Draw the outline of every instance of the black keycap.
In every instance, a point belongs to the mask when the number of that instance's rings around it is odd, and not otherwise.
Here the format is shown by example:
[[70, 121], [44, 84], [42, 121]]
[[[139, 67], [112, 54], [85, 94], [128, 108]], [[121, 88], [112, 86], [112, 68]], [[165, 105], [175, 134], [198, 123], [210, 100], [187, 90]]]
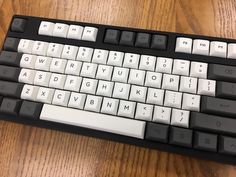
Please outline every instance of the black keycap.
[[236, 101], [232, 100], [218, 98], [205, 96], [202, 96], [201, 99], [201, 112], [213, 114], [225, 116], [236, 116]]
[[162, 50], [166, 50], [167, 42], [167, 36], [163, 35], [153, 35], [152, 38], [151, 48], [154, 49]]
[[34, 119], [38, 119], [40, 115], [43, 104], [41, 103], [29, 101], [24, 100], [20, 109], [19, 114], [21, 117]]
[[218, 81], [216, 85], [216, 96], [218, 97], [232, 99], [236, 99], [236, 83], [224, 82]]
[[224, 136], [220, 136], [219, 142], [220, 140], [219, 147], [219, 152], [222, 153], [233, 155], [236, 155], [236, 138], [228, 137]]
[[169, 143], [172, 144], [178, 145], [181, 146], [191, 147], [192, 145], [192, 130], [188, 129], [181, 128], [175, 127], [171, 127], [170, 132], [170, 138]]
[[9, 98], [4, 98], [1, 105], [0, 110], [0, 112], [9, 114], [14, 115], [18, 115], [19, 109], [20, 109], [21, 101], [22, 100]]
[[20, 98], [21, 93], [23, 86], [23, 84], [19, 83], [10, 82], [6, 81], [0, 81], [0, 95], [13, 97]]
[[169, 126], [161, 124], [154, 123], [148, 122], [147, 123], [146, 129], [146, 133], [145, 137], [147, 140], [151, 140], [161, 142], [167, 142], [168, 140], [168, 128]]
[[24, 32], [26, 24], [26, 20], [24, 19], [18, 18], [14, 18], [11, 25], [11, 31], [16, 32]]
[[3, 98], [3, 96], [0, 96], [0, 105], [1, 105]]
[[209, 64], [208, 71], [208, 78], [210, 79], [219, 80], [223, 81], [236, 82], [236, 67], [232, 66], [223, 65], [217, 64]]
[[150, 34], [146, 33], [137, 33], [137, 35], [135, 45], [136, 47], [149, 48], [150, 42]]
[[119, 30], [109, 29], [107, 30], [106, 31], [104, 42], [107, 43], [114, 44], [118, 44], [119, 43], [120, 31]]
[[21, 53], [12, 52], [8, 51], [2, 51], [0, 55], [0, 64], [14, 66], [19, 66], [20, 64], [20, 62], [22, 55]]
[[212, 115], [196, 112], [191, 112], [190, 121], [190, 127], [194, 129], [206, 131], [208, 132], [223, 133], [227, 134], [236, 135], [236, 119], [232, 119], [230, 118]]
[[194, 148], [199, 149], [205, 150], [208, 151], [217, 151], [217, 135], [213, 134], [210, 134], [201, 132], [195, 132], [194, 141]]
[[0, 79], [5, 80], [14, 81], [18, 81], [18, 79], [20, 72], [20, 68], [13, 67], [9, 66], [0, 65]]
[[4, 47], [3, 45], [4, 50], [11, 51], [17, 51], [18, 46], [19, 42], [19, 39], [17, 38], [7, 37], [4, 43]]
[[134, 32], [126, 31], [122, 31], [121, 36], [120, 43], [121, 45], [132, 46], [134, 45], [135, 35], [135, 33]]

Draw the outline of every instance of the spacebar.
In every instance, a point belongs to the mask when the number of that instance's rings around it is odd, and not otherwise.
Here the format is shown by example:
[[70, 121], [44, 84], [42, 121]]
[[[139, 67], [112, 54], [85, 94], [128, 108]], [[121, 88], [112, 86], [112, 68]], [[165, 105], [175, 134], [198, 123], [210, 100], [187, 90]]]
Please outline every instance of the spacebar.
[[146, 123], [143, 121], [118, 117], [114, 116], [106, 115], [99, 113], [90, 112], [81, 110], [68, 108], [54, 105], [44, 104], [40, 117], [40, 119], [55, 122], [72, 125], [97, 130], [128, 136], [142, 139], [144, 138], [145, 126]]

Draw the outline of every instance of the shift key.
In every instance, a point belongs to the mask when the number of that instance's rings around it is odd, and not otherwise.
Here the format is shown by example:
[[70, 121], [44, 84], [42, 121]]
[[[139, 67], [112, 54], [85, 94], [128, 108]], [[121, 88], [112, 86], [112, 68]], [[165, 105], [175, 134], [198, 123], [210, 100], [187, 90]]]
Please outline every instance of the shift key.
[[219, 98], [204, 96], [202, 96], [201, 101], [201, 112], [206, 113], [218, 115], [227, 116], [235, 117], [236, 115], [236, 101], [234, 100], [223, 99]]

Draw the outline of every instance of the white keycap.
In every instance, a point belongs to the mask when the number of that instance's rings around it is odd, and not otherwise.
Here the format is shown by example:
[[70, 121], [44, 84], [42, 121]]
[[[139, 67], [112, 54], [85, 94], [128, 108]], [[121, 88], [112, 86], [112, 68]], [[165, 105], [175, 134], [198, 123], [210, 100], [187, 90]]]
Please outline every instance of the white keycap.
[[59, 74], [53, 73], [52, 73], [49, 83], [49, 87], [54, 88], [63, 89], [64, 87], [66, 76], [66, 75]]
[[111, 76], [112, 74], [113, 68], [112, 66], [104, 65], [99, 65], [97, 71], [96, 78], [98, 79], [107, 80], [111, 80]]
[[188, 76], [189, 75], [190, 65], [190, 61], [184, 60], [175, 59], [174, 61], [173, 68], [173, 74], [182, 75]]
[[37, 56], [36, 59], [35, 65], [35, 69], [39, 70], [48, 71], [49, 71], [52, 59], [53, 58], [42, 56]]
[[182, 76], [181, 77], [180, 82], [180, 86], [179, 91], [183, 92], [192, 93], [196, 93], [197, 89], [197, 78]]
[[93, 54], [93, 50], [92, 48], [84, 47], [79, 47], [79, 49], [76, 60], [82, 61], [91, 62], [91, 59]]
[[53, 97], [52, 104], [58, 105], [61, 106], [67, 106], [70, 96], [70, 92], [66, 91], [58, 90], [56, 90]]
[[67, 60], [59, 58], [53, 58], [50, 66], [50, 71], [52, 72], [63, 73], [65, 72], [65, 68], [67, 63]]
[[46, 21], [41, 21], [38, 33], [40, 35], [52, 36], [53, 31], [54, 27], [54, 23]]
[[186, 94], [185, 92], [183, 95], [183, 100], [182, 109], [184, 109], [192, 111], [200, 111], [200, 95]]
[[78, 47], [76, 46], [68, 45], [64, 45], [64, 47], [62, 53], [61, 58], [63, 58], [71, 60], [75, 60], [77, 55], [78, 49]]
[[162, 89], [164, 89], [178, 91], [179, 83], [179, 76], [175, 75], [165, 74], [163, 76]]
[[183, 127], [188, 128], [189, 126], [189, 116], [190, 112], [185, 110], [176, 109], [172, 109], [171, 124], [171, 125]]
[[155, 88], [159, 88], [161, 87], [162, 75], [161, 73], [154, 72], [150, 72], [148, 71], [146, 75], [145, 86], [153, 87]]
[[36, 71], [35, 77], [34, 80], [34, 85], [36, 85], [48, 87], [50, 78], [51, 77], [51, 73], [50, 72]]
[[65, 70], [65, 74], [77, 75], [77, 77], [80, 73], [81, 68], [82, 66], [82, 62], [76, 61], [68, 60]]
[[235, 43], [231, 43], [229, 44], [228, 45], [228, 49], [227, 58], [236, 59], [236, 44]]
[[216, 85], [216, 81], [215, 80], [199, 79], [198, 86], [198, 91], [197, 93], [201, 95], [215, 96]]
[[152, 120], [152, 116], [153, 106], [151, 105], [139, 103], [137, 103], [137, 107], [135, 117], [135, 119], [146, 120], [146, 121], [150, 121]]
[[24, 83], [33, 84], [35, 75], [35, 70], [25, 69], [21, 69], [18, 79], [18, 81]]
[[19, 45], [18, 46], [18, 50], [17, 48], [18, 52], [23, 53], [31, 54], [32, 53], [32, 49], [34, 41], [26, 39], [20, 39]]
[[81, 86], [81, 90], [80, 92], [84, 93], [95, 94], [96, 88], [97, 88], [97, 84], [98, 80], [93, 79], [83, 78], [82, 84]]
[[82, 26], [76, 25], [70, 25], [69, 28], [67, 36], [67, 38], [71, 39], [75, 39], [80, 40], [82, 36], [83, 30], [84, 28]]
[[47, 53], [48, 48], [49, 44], [48, 42], [38, 41], [34, 41], [34, 43], [32, 49], [32, 54], [45, 56]]
[[125, 68], [118, 67], [114, 67], [113, 75], [112, 77], [112, 81], [122, 82], [127, 83], [128, 76], [129, 72], [129, 69]]
[[80, 86], [81, 86], [82, 78], [77, 76], [67, 75], [64, 87], [65, 90], [76, 91], [74, 92], [79, 92]]
[[160, 89], [148, 88], [147, 100], [146, 102], [151, 104], [162, 105], [163, 105], [164, 94], [164, 90]]
[[208, 63], [207, 65], [207, 63], [195, 62], [191, 62], [191, 66], [190, 75], [192, 77], [203, 78], [207, 78]]
[[164, 106], [172, 107], [177, 108], [181, 108], [182, 94], [181, 92], [166, 91], [165, 96]]
[[214, 56], [219, 57], [226, 58], [227, 50], [227, 44], [228, 43], [224, 42], [213, 41], [212, 43], [211, 41], [210, 48], [210, 56]]
[[55, 90], [50, 88], [40, 87], [39, 88], [38, 93], [36, 98], [36, 102], [37, 101], [45, 103], [51, 103], [52, 101], [52, 100], [54, 93]]
[[134, 118], [134, 116], [136, 104], [135, 102], [126, 101], [122, 100], [120, 100], [120, 103], [118, 111], [118, 115], [121, 116], [132, 118]]
[[100, 80], [99, 81], [96, 95], [111, 97], [113, 89], [114, 82], [111, 82]]
[[56, 43], [49, 43], [48, 49], [47, 52], [47, 56], [52, 57], [60, 58], [61, 56], [64, 45]]
[[207, 40], [206, 40], [197, 39], [193, 40], [193, 48], [192, 52], [193, 54], [204, 55], [209, 55], [209, 50], [210, 42]]
[[117, 113], [119, 101], [118, 99], [106, 98], [106, 96], [103, 100], [102, 108], [101, 109], [101, 113], [111, 114], [112, 115], [116, 115]]
[[66, 38], [67, 36], [68, 31], [69, 27], [69, 25], [61, 23], [56, 23], [54, 27], [52, 35], [53, 37], [57, 37]]
[[95, 77], [95, 76], [97, 68], [97, 64], [84, 62], [82, 66], [81, 73], [80, 75], [84, 77], [96, 78]]
[[172, 109], [168, 107], [156, 106], [155, 105], [154, 110], [153, 121], [156, 122], [167, 124], [170, 124], [171, 110]]
[[82, 40], [91, 41], [95, 42], [96, 40], [98, 29], [94, 27], [88, 27], [87, 25], [84, 29], [82, 37]]
[[87, 95], [86, 101], [85, 103], [84, 110], [92, 111], [97, 112], [99, 112], [101, 107], [102, 99], [102, 97], [91, 95]]
[[145, 102], [146, 98], [147, 87], [143, 87], [134, 85], [132, 85], [131, 90], [130, 97], [129, 99], [133, 101], [141, 102]]
[[178, 37], [176, 41], [176, 45], [175, 52], [190, 53], [191, 53], [192, 49], [192, 40], [191, 38], [179, 37]]
[[156, 57], [147, 55], [141, 55], [141, 61], [140, 59], [139, 69], [147, 70], [150, 71], [154, 71], [156, 62]]
[[144, 138], [145, 126], [146, 125], [144, 121], [127, 119], [125, 118], [118, 118], [115, 116], [101, 114], [80, 110], [57, 106], [46, 104], [44, 104], [40, 117], [41, 120], [45, 120], [55, 122], [72, 125], [75, 126], [83, 127], [96, 130], [113, 133], [136, 138], [142, 139]]
[[106, 64], [108, 56], [108, 50], [96, 49], [95, 48], [92, 60], [93, 63], [104, 64]]
[[21, 99], [23, 99], [35, 101], [38, 91], [39, 87], [38, 86], [34, 86], [25, 84], [22, 90], [21, 95]]
[[24, 54], [23, 54], [20, 61], [20, 67], [25, 68], [27, 68], [34, 69], [36, 60], [36, 55]]
[[122, 66], [124, 54], [123, 52], [114, 51], [110, 51], [109, 54], [108, 60], [107, 63], [108, 65], [117, 66]]
[[157, 59], [156, 70], [157, 72], [166, 73], [171, 73], [172, 71], [172, 67], [173, 59], [169, 58], [159, 57]]
[[132, 68], [137, 69], [138, 67], [140, 55], [132, 53], [125, 53], [123, 67]]
[[111, 97], [122, 99], [128, 99], [130, 87], [130, 84], [119, 83], [115, 83], [113, 92], [113, 96]]
[[139, 85], [143, 85], [144, 84], [145, 72], [145, 71], [133, 69], [131, 69], [130, 72], [128, 83], [133, 84]]
[[70, 98], [68, 105], [68, 107], [70, 107], [78, 109], [83, 109], [84, 107], [85, 102], [86, 98], [86, 95], [84, 94], [72, 92]]

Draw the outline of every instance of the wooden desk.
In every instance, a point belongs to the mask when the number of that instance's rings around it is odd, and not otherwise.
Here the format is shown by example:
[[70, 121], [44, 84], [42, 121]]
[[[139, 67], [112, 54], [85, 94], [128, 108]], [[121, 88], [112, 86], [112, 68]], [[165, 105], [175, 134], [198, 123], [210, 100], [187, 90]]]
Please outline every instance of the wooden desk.
[[[5, 177], [27, 177], [31, 176], [36, 177], [44, 176], [53, 177], [69, 177], [74, 176], [78, 177], [89, 176], [87, 177], [102, 176], [126, 177], [150, 176], [163, 177], [161, 176], [180, 177], [184, 176], [189, 177], [195, 176], [198, 177], [236, 177], [236, 166], [227, 165], [159, 151], [142, 148], [124, 144], [108, 141], [72, 134], [38, 128], [0, 121], [0, 176]], [[18, 14], [38, 16], [90, 22], [158, 30], [163, 30], [197, 34], [236, 38], [236, 0], [230, 0], [142, 0], [98, 0], [94, 1], [82, 0], [21, 0], [17, 1], [9, 0], [0, 0], [0, 41], [3, 41], [6, 32], [12, 15], [18, 13]]]

